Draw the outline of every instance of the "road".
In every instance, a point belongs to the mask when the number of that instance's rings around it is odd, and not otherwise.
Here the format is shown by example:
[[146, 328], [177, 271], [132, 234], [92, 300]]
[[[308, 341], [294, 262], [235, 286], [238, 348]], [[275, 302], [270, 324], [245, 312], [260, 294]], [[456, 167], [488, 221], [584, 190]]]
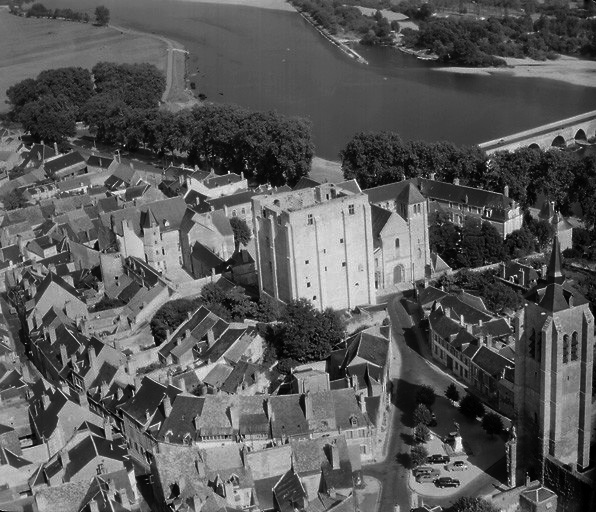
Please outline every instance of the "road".
[[[431, 385], [438, 395], [442, 395], [447, 386], [453, 381], [450, 377], [429, 364], [420, 354], [422, 347], [418, 346], [423, 342], [419, 329], [413, 328], [411, 318], [402, 304], [400, 295], [389, 301], [388, 312], [393, 326], [394, 344], [397, 356], [400, 360], [400, 373], [392, 376], [392, 402], [396, 409], [394, 414], [393, 427], [389, 434], [387, 456], [384, 462], [368, 465], [363, 468], [363, 473], [378, 479], [382, 485], [382, 493], [379, 502], [378, 512], [390, 511], [394, 509], [394, 505], [399, 505], [402, 512], [410, 510], [411, 505], [410, 490], [408, 486], [408, 470], [397, 461], [402, 458], [398, 455], [408, 453], [407, 441], [413, 425], [412, 412], [415, 406], [416, 388], [420, 385]], [[460, 495], [477, 495], [486, 494], [495, 489], [498, 481], [494, 476], [502, 476], [502, 464], [498, 463], [486, 474], [471, 483], [459, 492], [447, 498], [424, 499], [426, 504], [448, 506]]]

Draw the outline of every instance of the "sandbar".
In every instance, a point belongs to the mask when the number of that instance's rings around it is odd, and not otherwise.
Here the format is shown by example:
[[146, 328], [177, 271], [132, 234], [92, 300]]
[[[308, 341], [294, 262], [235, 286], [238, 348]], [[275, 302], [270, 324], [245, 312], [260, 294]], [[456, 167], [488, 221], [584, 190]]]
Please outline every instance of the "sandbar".
[[234, 5], [276, 10], [291, 11], [295, 9], [285, 0], [180, 0], [182, 1], [213, 4], [228, 5]]
[[478, 68], [452, 67], [434, 68], [438, 71], [487, 76], [494, 75], [507, 75], [517, 77], [551, 79], [565, 82], [569, 84], [587, 87], [596, 87], [596, 61], [579, 59], [567, 56], [560, 56], [558, 60], [537, 61], [529, 59], [505, 58], [508, 67], [498, 68]]

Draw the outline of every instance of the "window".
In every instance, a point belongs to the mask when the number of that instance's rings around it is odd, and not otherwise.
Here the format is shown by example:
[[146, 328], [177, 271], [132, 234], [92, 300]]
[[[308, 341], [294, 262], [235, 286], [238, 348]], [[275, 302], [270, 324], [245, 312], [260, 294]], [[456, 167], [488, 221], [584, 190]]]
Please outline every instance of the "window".
[[306, 285], [308, 289], [309, 288], [311, 287], [311, 283], [309, 282], [308, 281]]
[[317, 297], [315, 294], [312, 299], [314, 301], [318, 300], [317, 299]]
[[395, 241], [395, 248], [398, 249], [399, 249], [400, 245], [400, 241], [399, 238], [396, 238]]
[[245, 215], [246, 213], [246, 208], [243, 207], [241, 211], [242, 215]]
[[354, 215], [355, 213], [355, 208], [354, 204], [350, 204], [349, 206], [348, 204], [348, 211], [349, 215]]
[[305, 260], [305, 265], [308, 265], [309, 264], [309, 260]]
[[577, 331], [574, 331], [572, 335], [571, 344], [571, 360], [574, 361], [578, 360], [579, 356], [579, 346], [578, 335]]
[[232, 216], [235, 217], [237, 216], [237, 213], [235, 209], [233, 210], [232, 211]]
[[324, 269], [326, 272], [328, 270], [327, 266], [325, 266]]
[[340, 238], [339, 243], [342, 244], [344, 243], [344, 238]]
[[342, 263], [342, 267], [346, 267], [346, 263], [344, 260]]
[[313, 215], [312, 214], [308, 214], [307, 217], [307, 225], [313, 225], [314, 223]]
[[566, 333], [563, 337], [563, 363], [567, 363], [569, 360], [569, 347], [570, 349], [569, 337]]

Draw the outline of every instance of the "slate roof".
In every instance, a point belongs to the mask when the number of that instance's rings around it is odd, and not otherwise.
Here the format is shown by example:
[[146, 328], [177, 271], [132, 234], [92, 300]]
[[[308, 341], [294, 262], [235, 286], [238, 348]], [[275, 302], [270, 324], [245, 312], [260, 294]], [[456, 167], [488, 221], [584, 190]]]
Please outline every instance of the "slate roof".
[[298, 190], [308, 188], [313, 188], [322, 184], [322, 183], [317, 181], [312, 178], [306, 176], [302, 176], [297, 183], [293, 188], [293, 190]]
[[418, 178], [420, 189], [423, 195], [429, 198], [436, 199], [447, 202], [463, 203], [480, 208], [485, 207], [499, 209], [508, 209], [515, 206], [515, 201], [504, 194], [487, 190], [422, 178]]
[[103, 157], [99, 155], [90, 155], [87, 161], [87, 166], [98, 167], [104, 169], [106, 169], [113, 163], [114, 159], [107, 157]]
[[128, 401], [118, 408], [121, 410], [141, 425], [147, 425], [147, 412], [151, 418], [156, 414], [158, 408], [167, 394], [171, 399], [181, 391], [176, 388], [167, 387], [148, 377], [144, 377], [137, 393]]
[[244, 361], [240, 361], [233, 369], [220, 387], [221, 391], [230, 394], [235, 394], [244, 386], [249, 387], [255, 384], [257, 376], [260, 370], [260, 366]]
[[449, 294], [438, 301], [446, 312], [448, 307], [450, 311], [448, 316], [451, 318], [455, 318], [459, 321], [462, 315], [464, 318], [464, 322], [470, 324], [477, 324], [481, 321], [486, 322], [491, 320], [494, 318], [487, 313], [480, 310], [468, 304], [460, 299], [459, 297], [452, 294]]
[[405, 186], [399, 193], [396, 198], [396, 202], [410, 205], [420, 203], [425, 201], [425, 199], [416, 186], [411, 182], [407, 182]]
[[75, 167], [77, 166], [83, 168], [86, 166], [85, 160], [80, 153], [74, 151], [58, 157], [44, 163], [44, 167], [45, 171], [51, 175], [53, 175], [62, 170], [71, 167]]
[[[216, 274], [220, 274], [226, 266], [226, 261], [221, 258], [199, 242], [196, 242], [193, 247], [191, 253], [194, 258], [207, 268], [214, 270]], [[204, 276], [199, 277], [204, 277], [211, 275], [211, 271], [206, 271]]]
[[273, 490], [280, 512], [293, 512], [296, 510], [295, 506], [307, 499], [307, 494], [298, 476], [295, 471], [292, 469], [281, 477], [274, 487]]
[[479, 336], [487, 336], [498, 337], [507, 336], [512, 334], [512, 329], [504, 318], [500, 318], [487, 322], [485, 322], [481, 325], [474, 325], [473, 330], [474, 335]]
[[498, 353], [490, 349], [485, 346], [481, 346], [472, 359], [474, 363], [488, 374], [499, 379], [507, 367], [513, 367], [513, 361], [507, 359]]
[[75, 297], [80, 298], [80, 293], [71, 285], [59, 276], [50, 271], [46, 277], [38, 287], [34, 299], [36, 304], [45, 293], [50, 286], [52, 282], [56, 284]]
[[396, 182], [371, 188], [363, 190], [365, 194], [367, 194], [370, 203], [375, 204], [389, 202], [392, 206], [398, 196], [407, 186], [409, 182], [407, 181], [399, 181]]
[[232, 373], [233, 369], [230, 365], [224, 364], [216, 364], [208, 374], [204, 377], [203, 382], [208, 385], [214, 388], [219, 389], [223, 384], [231, 373]]
[[372, 230], [373, 236], [373, 240], [375, 247], [380, 246], [380, 240], [379, 240], [382, 231], [391, 217], [392, 216], [392, 212], [384, 208], [379, 207], [373, 204], [371, 206]]
[[418, 299], [419, 303], [423, 306], [431, 304], [436, 301], [441, 299], [447, 295], [447, 292], [438, 288], [432, 286], [428, 286], [421, 290], [418, 295]]
[[78, 473], [88, 464], [97, 458], [118, 460], [123, 463], [129, 459], [128, 452], [116, 442], [92, 435], [88, 435], [83, 440], [68, 451], [69, 461], [65, 469], [64, 476], [64, 480], [68, 482], [77, 476]]
[[348, 366], [352, 360], [358, 357], [379, 367], [384, 368], [387, 361], [389, 346], [389, 340], [381, 336], [374, 335], [369, 333], [365, 330], [354, 335], [346, 340], [347, 349], [345, 365]]
[[[216, 175], [205, 177], [207, 178], [202, 179], [202, 184], [206, 187], [211, 189], [223, 186], [229, 184], [234, 183], [238, 183], [244, 179], [239, 174], [229, 172], [229, 173], [222, 175]], [[195, 177], [193, 174], [193, 178]]]

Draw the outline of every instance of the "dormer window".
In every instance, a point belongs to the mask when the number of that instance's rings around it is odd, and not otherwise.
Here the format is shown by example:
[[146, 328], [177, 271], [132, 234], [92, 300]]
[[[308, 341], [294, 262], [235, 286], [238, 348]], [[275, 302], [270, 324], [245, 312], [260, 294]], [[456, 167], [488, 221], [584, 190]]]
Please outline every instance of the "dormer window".
[[350, 423], [352, 427], [357, 427], [358, 425], [358, 421], [356, 416], [355, 415], [351, 415], [349, 419]]

